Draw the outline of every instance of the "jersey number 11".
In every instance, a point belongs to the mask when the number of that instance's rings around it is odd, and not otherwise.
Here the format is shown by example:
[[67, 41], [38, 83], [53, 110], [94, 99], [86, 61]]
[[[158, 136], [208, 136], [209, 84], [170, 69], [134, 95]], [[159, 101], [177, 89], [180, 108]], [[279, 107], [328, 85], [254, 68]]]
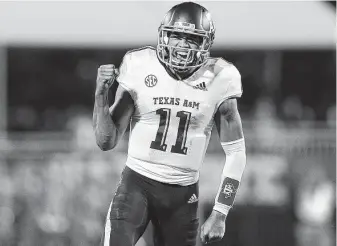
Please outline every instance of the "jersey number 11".
[[[169, 126], [170, 119], [171, 113], [171, 109], [166, 108], [162, 108], [157, 110], [156, 109], [156, 113], [160, 115], [160, 121], [155, 140], [151, 142], [150, 148], [162, 151], [166, 151], [168, 145], [165, 142]], [[174, 153], [182, 154], [186, 155], [187, 151], [187, 147], [185, 147], [187, 136], [188, 129], [191, 117], [191, 113], [186, 111], [180, 111], [175, 115], [180, 119], [178, 129], [177, 137], [175, 145], [172, 145], [171, 152]]]

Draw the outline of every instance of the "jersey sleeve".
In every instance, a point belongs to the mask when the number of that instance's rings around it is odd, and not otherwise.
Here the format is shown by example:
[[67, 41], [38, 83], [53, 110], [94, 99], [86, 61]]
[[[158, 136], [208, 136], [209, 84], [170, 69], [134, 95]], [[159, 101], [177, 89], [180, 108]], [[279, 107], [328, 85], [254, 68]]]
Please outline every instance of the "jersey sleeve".
[[238, 70], [234, 65], [232, 65], [228, 68], [224, 69], [217, 75], [218, 79], [222, 80], [224, 85], [220, 100], [217, 105], [218, 108], [225, 100], [226, 100], [230, 98], [240, 98], [242, 95], [243, 91], [240, 72]]
[[121, 86], [125, 89], [133, 96], [135, 88], [134, 87], [133, 82], [134, 80], [132, 72], [132, 54], [130, 53], [126, 53], [119, 68], [119, 74], [117, 78], [116, 79], [120, 86]]

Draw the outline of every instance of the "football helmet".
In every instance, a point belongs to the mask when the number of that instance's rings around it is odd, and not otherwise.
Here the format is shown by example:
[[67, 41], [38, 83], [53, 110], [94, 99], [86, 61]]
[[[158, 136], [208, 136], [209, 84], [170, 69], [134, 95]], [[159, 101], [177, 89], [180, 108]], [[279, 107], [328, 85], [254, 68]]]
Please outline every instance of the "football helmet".
[[[190, 69], [199, 67], [206, 63], [210, 53], [210, 49], [213, 43], [215, 32], [215, 28], [210, 14], [207, 9], [198, 4], [191, 2], [184, 2], [173, 7], [168, 11], [160, 25], [158, 30], [159, 34], [158, 36], [157, 55], [160, 61], [175, 71], [186, 71]], [[200, 43], [197, 49], [184, 47], [173, 46], [169, 44], [169, 39], [171, 33], [182, 33], [190, 35], [195, 35], [200, 37], [202, 41]], [[177, 48], [181, 53], [181, 51], [187, 55], [180, 57], [181, 62], [177, 63], [172, 61], [173, 55], [177, 53]]]

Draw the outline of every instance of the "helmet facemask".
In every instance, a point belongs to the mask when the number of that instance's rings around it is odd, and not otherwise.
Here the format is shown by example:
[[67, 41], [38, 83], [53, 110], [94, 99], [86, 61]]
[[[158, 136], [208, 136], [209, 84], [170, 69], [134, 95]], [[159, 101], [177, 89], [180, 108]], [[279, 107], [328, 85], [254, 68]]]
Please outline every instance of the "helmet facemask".
[[[206, 63], [209, 56], [209, 52], [213, 39], [211, 33], [203, 30], [199, 30], [190, 28], [185, 28], [173, 26], [161, 25], [159, 28], [159, 32], [157, 50], [157, 54], [160, 61], [175, 71], [181, 72], [185, 72], [199, 67]], [[203, 39], [196, 49], [190, 48], [185, 47], [173, 46], [169, 44], [170, 34], [173, 33], [180, 33], [178, 32], [198, 36]], [[177, 54], [184, 54], [179, 56], [179, 62], [176, 58]]]

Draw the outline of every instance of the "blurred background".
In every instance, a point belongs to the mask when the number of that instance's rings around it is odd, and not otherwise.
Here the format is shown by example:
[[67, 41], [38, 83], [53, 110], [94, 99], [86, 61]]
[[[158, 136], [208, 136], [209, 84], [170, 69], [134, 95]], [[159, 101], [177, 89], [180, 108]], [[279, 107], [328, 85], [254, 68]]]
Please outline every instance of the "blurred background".
[[[156, 46], [158, 26], [164, 15], [176, 2], [0, 2], [0, 246], [97, 246], [101, 236], [108, 207], [126, 159], [128, 132], [115, 151], [103, 152], [96, 146], [91, 123], [97, 67], [110, 62], [118, 65], [127, 50], [148, 45]], [[216, 27], [216, 36], [212, 55], [223, 57], [233, 63], [241, 71], [244, 93], [239, 103], [247, 146], [247, 165], [235, 206], [228, 216], [227, 231], [223, 240], [212, 245], [243, 246], [333, 246], [336, 241], [336, 69], [336, 3], [324, 1], [266, 2], [239, 1], [207, 2], [197, 1], [211, 11]], [[200, 177], [200, 215], [202, 224], [211, 211], [225, 157], [214, 129]]]

